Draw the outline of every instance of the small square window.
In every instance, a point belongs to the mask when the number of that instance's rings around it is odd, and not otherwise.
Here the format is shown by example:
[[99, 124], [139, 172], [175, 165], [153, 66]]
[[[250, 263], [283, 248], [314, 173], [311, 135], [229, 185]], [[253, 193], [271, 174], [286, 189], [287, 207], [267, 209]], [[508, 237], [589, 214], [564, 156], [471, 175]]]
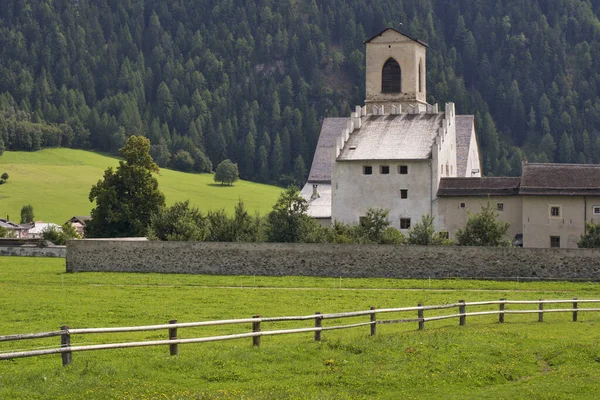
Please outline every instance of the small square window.
[[400, 195], [401, 199], [407, 199], [408, 197], [408, 190], [406, 189], [401, 189], [400, 191]]
[[550, 209], [550, 216], [553, 217], [560, 217], [560, 206], [551, 206]]
[[596, 215], [600, 215], [600, 206], [593, 206], [593, 214]]
[[363, 166], [363, 174], [366, 175], [372, 175], [372, 166]]
[[449, 232], [447, 231], [440, 231], [438, 234], [441, 239], [447, 239], [445, 240], [449, 239]]
[[497, 203], [497, 210], [499, 211], [503, 211], [504, 209], [504, 204], [502, 203]]
[[462, 202], [461, 204], [460, 202], [460, 208], [465, 208], [466, 207], [466, 203]]
[[401, 174], [408, 174], [408, 166], [404, 165], [400, 165], [398, 168], [398, 173]]
[[550, 247], [553, 248], [560, 248], [560, 236], [550, 236]]
[[367, 220], [366, 216], [359, 216], [359, 224], [360, 226], [364, 226], [366, 224]]
[[390, 172], [390, 167], [388, 166], [380, 166], [380, 174], [389, 174]]
[[400, 228], [403, 229], [410, 229], [411, 225], [411, 219], [409, 218], [400, 218]]

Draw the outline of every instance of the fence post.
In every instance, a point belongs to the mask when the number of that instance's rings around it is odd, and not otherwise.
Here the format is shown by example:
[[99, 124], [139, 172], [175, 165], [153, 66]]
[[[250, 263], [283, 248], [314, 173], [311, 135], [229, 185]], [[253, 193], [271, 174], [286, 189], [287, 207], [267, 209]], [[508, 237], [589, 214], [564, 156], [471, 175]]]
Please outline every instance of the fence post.
[[541, 311], [538, 314], [538, 322], [543, 322], [543, 311], [544, 307], [542, 301], [544, 300], [540, 299], [539, 298], [540, 304], [539, 302], [538, 309]]
[[[370, 328], [370, 332], [371, 336], [377, 335], [376, 334], [376, 313], [371, 313], [370, 316], [370, 321], [371, 323]], [[375, 310], [375, 307], [371, 305], [370, 310]]]
[[[71, 347], [70, 346], [70, 333], [68, 332], [69, 328], [69, 326], [61, 326], [61, 330], [62, 330], [67, 332], [63, 334], [61, 336], [61, 348]], [[62, 354], [61, 352], [63, 366], [71, 365], [72, 361], [72, 353], [70, 352], [63, 352]]]
[[504, 301], [507, 299], [502, 298], [500, 299], [501, 303], [499, 305], [499, 323], [504, 323], [504, 313], [505, 305]]
[[465, 308], [466, 308], [464, 300], [459, 300], [459, 315], [460, 313], [459, 320], [459, 324], [460, 326], [464, 326], [466, 323]]
[[[177, 328], [169, 328], [168, 332], [169, 338], [169, 340], [176, 340], [177, 338]], [[170, 355], [173, 356], [178, 355], [178, 344], [171, 344], [169, 345], [170, 351]], [[168, 323], [171, 324], [176, 324], [178, 320], [169, 320]]]
[[[424, 330], [424, 310], [420, 308], [418, 310], [418, 316], [419, 322], [418, 320], [419, 326], [418, 330]], [[418, 307], [422, 307], [423, 305], [420, 303], [418, 303]]]
[[577, 310], [578, 308], [577, 297], [574, 297], [573, 300], [574, 300], [573, 305], [573, 310], [574, 308], [573, 314], [573, 318], [572, 316], [573, 322], [577, 322], [578, 313]]
[[[260, 326], [260, 321], [258, 321], [252, 323], [252, 332], [259, 332], [261, 331]], [[253, 346], [259, 347], [260, 345], [260, 336], [253, 336]], [[254, 315], [253, 318], [260, 318], [260, 315]]]
[[[315, 315], [315, 328], [321, 328], [322, 324], [322, 321], [321, 312], [316, 312]], [[321, 339], [321, 332], [320, 330], [316, 330], [314, 333], [314, 340], [316, 341], [320, 341]]]

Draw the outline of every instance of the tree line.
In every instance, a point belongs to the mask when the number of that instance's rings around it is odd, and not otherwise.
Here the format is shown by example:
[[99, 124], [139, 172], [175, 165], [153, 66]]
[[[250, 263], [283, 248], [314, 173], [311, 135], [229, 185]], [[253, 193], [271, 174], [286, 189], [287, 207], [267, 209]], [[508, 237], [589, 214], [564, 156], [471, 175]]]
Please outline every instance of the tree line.
[[131, 134], [149, 137], [152, 155], [159, 166], [206, 173], [227, 158], [239, 165], [241, 178], [283, 185], [303, 183], [314, 152], [322, 117], [348, 116], [352, 107], [364, 101], [364, 40], [389, 26], [428, 42], [428, 102], [435, 103], [456, 102], [459, 114], [475, 114], [483, 156], [483, 172], [488, 175], [519, 175], [521, 160], [600, 163], [600, 100], [597, 88], [600, 78], [594, 66], [600, 62], [600, 8], [594, 0], [576, 0], [512, 2], [493, 0], [472, 2], [403, 0], [251, 1], [236, 0], [162, 1], [155, 0], [99, 1], [42, 0], [34, 2], [7, 0], [0, 9], [0, 150], [36, 150], [44, 147], [61, 146], [117, 153]]

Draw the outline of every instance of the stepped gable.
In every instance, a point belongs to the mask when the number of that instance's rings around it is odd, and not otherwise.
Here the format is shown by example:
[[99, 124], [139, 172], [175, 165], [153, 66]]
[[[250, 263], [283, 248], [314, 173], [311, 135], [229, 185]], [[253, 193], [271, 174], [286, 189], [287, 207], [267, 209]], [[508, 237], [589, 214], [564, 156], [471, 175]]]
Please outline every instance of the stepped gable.
[[363, 119], [361, 128], [354, 130], [336, 161], [373, 160], [407, 160], [426, 159], [430, 157], [433, 144], [444, 117], [443, 113], [429, 114], [415, 114], [370, 115]]
[[466, 175], [466, 171], [470, 147], [471, 138], [474, 127], [474, 115], [456, 115], [455, 118], [457, 163], [457, 175], [463, 177]]
[[350, 118], [325, 118], [323, 122], [308, 179], [309, 182], [331, 182], [331, 173], [335, 155], [334, 154], [336, 142], [341, 132], [345, 129]]
[[458, 177], [460, 178], [441, 178], [437, 194], [438, 197], [465, 196], [511, 196], [518, 195], [521, 178], [517, 177], [498, 177], [476, 178]]
[[575, 196], [582, 195], [600, 195], [600, 165], [592, 164], [583, 164], [523, 163], [520, 194], [525, 195], [571, 195]]

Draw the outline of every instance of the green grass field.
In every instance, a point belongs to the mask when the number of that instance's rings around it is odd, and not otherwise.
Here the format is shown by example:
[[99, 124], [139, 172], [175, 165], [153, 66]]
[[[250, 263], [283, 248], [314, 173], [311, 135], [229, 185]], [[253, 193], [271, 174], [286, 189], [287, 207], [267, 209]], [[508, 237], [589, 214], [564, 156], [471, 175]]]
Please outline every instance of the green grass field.
[[[8, 183], [0, 186], [0, 217], [5, 218], [8, 214], [12, 220], [19, 220], [21, 207], [26, 204], [32, 204], [37, 220], [62, 224], [74, 215], [89, 215], [92, 207], [88, 197], [92, 185], [102, 178], [104, 170], [108, 167], [118, 165], [118, 159], [87, 151], [57, 148], [32, 152], [5, 152], [0, 158], [0, 174], [6, 171], [9, 175]], [[240, 198], [248, 209], [263, 214], [271, 210], [281, 190], [277, 187], [238, 180], [233, 186], [222, 186], [213, 182], [213, 174], [192, 174], [162, 169], [158, 178], [160, 190], [165, 194], [168, 206], [177, 201], [188, 200], [203, 211], [223, 208], [230, 213]]]
[[[454, 320], [427, 323], [424, 331], [418, 331], [416, 324], [379, 325], [376, 337], [368, 336], [369, 327], [323, 332], [323, 342], [314, 342], [311, 333], [262, 338], [261, 348], [252, 348], [250, 339], [213, 343], [179, 345], [179, 357], [169, 357], [167, 346], [74, 353], [72, 365], [63, 369], [59, 355], [44, 356], [0, 362], [0, 398], [251, 399], [350, 399], [358, 398], [523, 399], [596, 399], [600, 393], [600, 313], [580, 313], [576, 324], [567, 313], [546, 314], [544, 323], [537, 323], [537, 315], [507, 315], [505, 324], [497, 324], [497, 316], [469, 317], [463, 328]], [[460, 299], [471, 301], [505, 298], [517, 300], [599, 298], [600, 288], [596, 283], [439, 281], [379, 279], [331, 279], [300, 277], [238, 277], [143, 274], [93, 273], [65, 274], [64, 260], [0, 257], [0, 335], [53, 330], [67, 324], [73, 328], [124, 326], [164, 323], [172, 318], [182, 322], [218, 319], [311, 314], [363, 310], [373, 305], [379, 308], [452, 303]], [[166, 331], [72, 337], [72, 344], [140, 340], [165, 339]], [[249, 331], [250, 326], [227, 326], [178, 330], [180, 338]], [[33, 341], [0, 343], [0, 351], [57, 346], [58, 337]], [[263, 330], [313, 324], [309, 321], [262, 326]], [[324, 321], [323, 325], [359, 321], [363, 319]]]

